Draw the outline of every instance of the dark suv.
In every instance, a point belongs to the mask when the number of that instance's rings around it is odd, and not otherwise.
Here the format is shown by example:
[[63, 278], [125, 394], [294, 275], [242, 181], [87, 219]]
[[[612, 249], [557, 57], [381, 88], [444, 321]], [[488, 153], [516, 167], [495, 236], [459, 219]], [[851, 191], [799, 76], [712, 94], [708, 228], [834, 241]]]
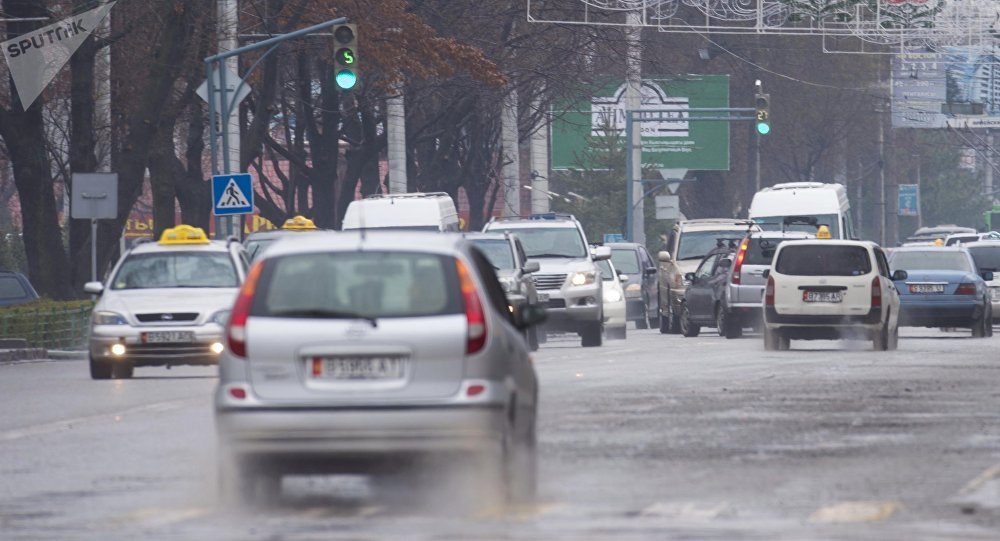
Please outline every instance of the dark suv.
[[[472, 242], [474, 246], [484, 253], [494, 268], [512, 313], [520, 314], [525, 306], [538, 304], [538, 296], [532, 274], [540, 269], [537, 261], [528, 261], [519, 238], [514, 233], [472, 233], [464, 235]], [[526, 338], [532, 351], [538, 350], [538, 339], [535, 326], [526, 328]]]
[[27, 278], [21, 273], [12, 271], [0, 270], [0, 307], [24, 304], [36, 300], [39, 296]]

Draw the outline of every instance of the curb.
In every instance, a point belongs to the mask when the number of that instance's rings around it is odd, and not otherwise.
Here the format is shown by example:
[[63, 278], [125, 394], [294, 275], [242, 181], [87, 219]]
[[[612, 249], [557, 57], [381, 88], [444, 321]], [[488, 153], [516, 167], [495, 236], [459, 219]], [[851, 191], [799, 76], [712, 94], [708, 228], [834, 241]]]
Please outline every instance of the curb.
[[45, 359], [48, 358], [48, 352], [43, 348], [19, 348], [17, 349], [0, 349], [0, 363], [14, 363], [19, 361]]
[[88, 350], [48, 350], [48, 359], [53, 360], [88, 360]]

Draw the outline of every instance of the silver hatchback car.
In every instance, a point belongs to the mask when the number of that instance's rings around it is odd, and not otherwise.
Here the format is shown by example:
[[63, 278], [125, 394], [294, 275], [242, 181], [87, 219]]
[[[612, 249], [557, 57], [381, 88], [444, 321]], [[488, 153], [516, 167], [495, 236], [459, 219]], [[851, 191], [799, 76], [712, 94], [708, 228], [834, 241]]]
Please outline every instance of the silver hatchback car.
[[252, 268], [234, 306], [226, 329], [227, 347], [220, 361], [220, 379], [215, 398], [215, 418], [221, 445], [220, 479], [227, 496], [250, 503], [278, 495], [283, 474], [326, 473], [372, 474], [375, 478], [422, 462], [420, 458], [446, 458], [447, 464], [476, 463], [468, 470], [489, 478], [476, 486], [499, 488], [492, 494], [517, 499], [533, 496], [535, 481], [535, 424], [539, 388], [522, 329], [545, 318], [543, 309], [532, 307], [512, 315], [487, 257], [458, 235], [397, 232], [390, 233], [319, 233], [286, 239], [270, 248]]

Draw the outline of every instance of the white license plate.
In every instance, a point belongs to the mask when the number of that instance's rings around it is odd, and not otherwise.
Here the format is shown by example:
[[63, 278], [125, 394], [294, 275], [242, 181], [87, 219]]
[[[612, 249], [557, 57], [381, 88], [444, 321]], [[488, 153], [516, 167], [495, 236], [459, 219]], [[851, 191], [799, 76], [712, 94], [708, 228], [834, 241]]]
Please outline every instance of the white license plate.
[[931, 293], [943, 293], [944, 289], [944, 285], [940, 284], [912, 284], [908, 286], [910, 293], [924, 294]]
[[806, 302], [816, 302], [837, 303], [842, 302], [842, 293], [838, 291], [805, 291], [803, 294], [803, 300]]
[[195, 338], [193, 331], [157, 331], [155, 332], [146, 332], [141, 334], [141, 339], [142, 343], [180, 343], [193, 342]]
[[540, 293], [537, 293], [538, 302], [547, 302], [550, 298], [548, 293], [544, 293], [538, 292]]
[[401, 357], [317, 357], [312, 359], [312, 376], [321, 379], [348, 380], [374, 380], [403, 379], [405, 358]]

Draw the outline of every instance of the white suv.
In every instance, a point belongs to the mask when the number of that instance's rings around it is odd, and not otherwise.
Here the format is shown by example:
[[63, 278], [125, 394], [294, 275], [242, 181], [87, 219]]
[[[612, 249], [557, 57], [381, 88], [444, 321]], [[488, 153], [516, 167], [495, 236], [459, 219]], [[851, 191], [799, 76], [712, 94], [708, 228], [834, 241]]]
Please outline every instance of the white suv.
[[886, 256], [882, 248], [872, 242], [824, 239], [785, 241], [778, 247], [771, 270], [767, 271], [767, 283], [764, 294], [765, 350], [787, 350], [791, 339], [830, 339], [853, 338], [872, 340], [876, 350], [895, 349], [898, 339], [898, 316], [901, 302], [892, 280], [906, 279], [905, 270], [891, 276]]

